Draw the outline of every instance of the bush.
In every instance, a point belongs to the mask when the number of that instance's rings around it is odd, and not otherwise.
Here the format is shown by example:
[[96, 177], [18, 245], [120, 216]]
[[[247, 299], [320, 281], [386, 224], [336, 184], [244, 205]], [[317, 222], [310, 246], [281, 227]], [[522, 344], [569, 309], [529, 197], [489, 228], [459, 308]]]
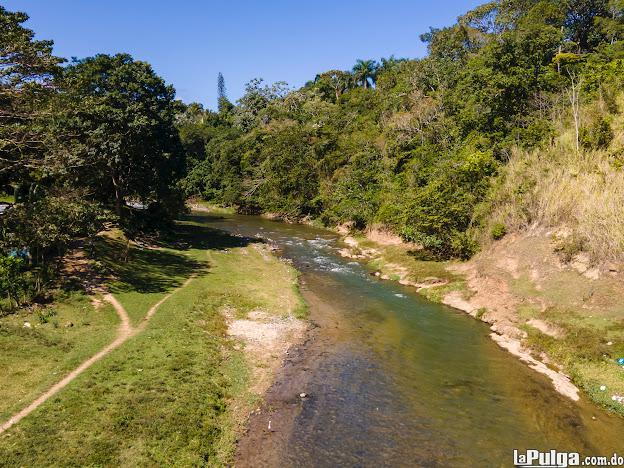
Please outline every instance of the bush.
[[584, 244], [582, 240], [576, 235], [572, 235], [564, 238], [555, 238], [556, 245], [555, 246], [555, 252], [559, 255], [561, 259], [564, 263], [568, 263], [572, 261], [575, 256], [584, 250]]
[[478, 250], [478, 244], [468, 232], [454, 232], [451, 238], [451, 256], [465, 260], [470, 259]]
[[609, 123], [605, 118], [600, 118], [587, 127], [581, 127], [579, 134], [579, 140], [582, 146], [587, 149], [600, 149], [608, 147], [614, 137], [613, 132]]
[[492, 239], [497, 240], [499, 240], [503, 238], [507, 233], [507, 229], [504, 223], [500, 222], [495, 222], [492, 226], [490, 231]]
[[23, 274], [24, 265], [24, 261], [20, 258], [9, 256], [0, 255], [0, 295], [8, 300], [10, 306], [14, 304], [17, 305], [27, 289], [27, 283]]
[[52, 194], [31, 203], [18, 204], [3, 215], [0, 221], [0, 245], [6, 250], [28, 247], [35, 263], [42, 264], [48, 257], [63, 254], [71, 240], [81, 237], [91, 237], [101, 230], [106, 219], [105, 213], [97, 204], [83, 200], [78, 194], [68, 195], [62, 195]]

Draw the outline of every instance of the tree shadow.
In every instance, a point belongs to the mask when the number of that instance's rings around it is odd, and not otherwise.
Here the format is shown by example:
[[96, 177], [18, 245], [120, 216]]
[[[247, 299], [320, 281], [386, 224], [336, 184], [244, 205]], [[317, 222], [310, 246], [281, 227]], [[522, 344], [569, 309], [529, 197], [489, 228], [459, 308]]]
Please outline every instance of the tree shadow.
[[184, 252], [194, 249], [223, 251], [231, 248], [242, 247], [261, 240], [247, 237], [239, 237], [220, 230], [208, 227], [193, 220], [186, 219], [176, 223], [173, 230], [159, 239], [150, 241], [150, 246], [130, 245], [123, 239], [100, 238], [96, 247], [96, 258], [102, 267], [103, 273], [112, 278], [111, 287], [112, 292], [126, 292], [155, 293], [166, 292], [181, 286], [190, 275], [201, 276], [208, 274], [210, 264], [206, 261], [194, 259]]
[[161, 247], [170, 248], [183, 251], [191, 249], [214, 250], [226, 250], [231, 248], [244, 247], [252, 243], [261, 243], [265, 240], [258, 238], [234, 235], [222, 230], [206, 226], [206, 221], [210, 219], [205, 216], [199, 216], [187, 215], [183, 220], [177, 221], [173, 230], [155, 243]]

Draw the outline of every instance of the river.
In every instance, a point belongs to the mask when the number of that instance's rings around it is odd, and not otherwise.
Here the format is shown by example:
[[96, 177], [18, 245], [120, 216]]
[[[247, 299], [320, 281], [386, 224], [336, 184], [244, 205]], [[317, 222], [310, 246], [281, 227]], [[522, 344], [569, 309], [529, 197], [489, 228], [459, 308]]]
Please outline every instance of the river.
[[[339, 256], [340, 239], [334, 233], [300, 225], [290, 225], [249, 216], [201, 217], [206, 225], [240, 235], [260, 237], [280, 246], [281, 254], [301, 272], [301, 291], [309, 306], [313, 325], [307, 343], [289, 354], [285, 367], [268, 393], [261, 413], [251, 417], [248, 434], [239, 443], [238, 466], [511, 466], [513, 450], [538, 449], [576, 451], [584, 455], [612, 455], [614, 451], [624, 452], [624, 421], [583, 400], [576, 403], [558, 394], [548, 379], [530, 369], [490, 340], [487, 325], [449, 307], [429, 302], [408, 287], [375, 278], [365, 265]], [[272, 421], [271, 432], [267, 428], [268, 420]], [[300, 399], [301, 391], [309, 396]]]

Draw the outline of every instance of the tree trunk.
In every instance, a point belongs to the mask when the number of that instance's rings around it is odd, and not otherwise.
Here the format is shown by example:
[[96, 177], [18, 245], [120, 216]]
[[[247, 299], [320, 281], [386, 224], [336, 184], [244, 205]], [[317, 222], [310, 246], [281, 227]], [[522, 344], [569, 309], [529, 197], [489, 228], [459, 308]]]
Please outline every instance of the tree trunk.
[[568, 95], [571, 106], [572, 113], [574, 122], [575, 132], [575, 141], [576, 151], [578, 152], [580, 148], [579, 134], [580, 132], [580, 90], [582, 82], [582, 79], [575, 74], [569, 72], [571, 83]]
[[112, 177], [112, 182], [114, 187], [115, 193], [115, 213], [120, 219], [122, 214], [123, 196], [119, 181], [115, 173]]

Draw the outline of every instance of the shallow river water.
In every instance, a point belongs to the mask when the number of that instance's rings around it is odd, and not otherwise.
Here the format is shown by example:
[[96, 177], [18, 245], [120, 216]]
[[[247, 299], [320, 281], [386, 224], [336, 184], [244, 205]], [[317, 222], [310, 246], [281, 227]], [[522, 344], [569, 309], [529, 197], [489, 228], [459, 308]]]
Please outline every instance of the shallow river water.
[[[311, 320], [317, 324], [316, 337], [278, 380], [268, 398], [275, 407], [280, 397], [291, 409], [283, 422], [284, 431], [256, 433], [265, 423], [252, 425], [241, 465], [319, 466], [513, 466], [513, 449], [524, 451], [530, 448], [576, 451], [586, 455], [611, 455], [618, 450], [624, 455], [624, 421], [582, 400], [576, 403], [556, 393], [548, 379], [527, 367], [492, 341], [486, 325], [454, 309], [427, 301], [410, 288], [373, 277], [365, 266], [338, 256], [339, 240], [334, 233], [305, 226], [284, 224], [247, 216], [230, 216], [222, 218], [202, 217], [210, 226], [246, 236], [261, 237], [275, 243], [301, 273], [302, 293], [309, 304]], [[300, 390], [311, 395], [302, 402], [296, 396]], [[288, 380], [298, 382], [293, 389]]]

